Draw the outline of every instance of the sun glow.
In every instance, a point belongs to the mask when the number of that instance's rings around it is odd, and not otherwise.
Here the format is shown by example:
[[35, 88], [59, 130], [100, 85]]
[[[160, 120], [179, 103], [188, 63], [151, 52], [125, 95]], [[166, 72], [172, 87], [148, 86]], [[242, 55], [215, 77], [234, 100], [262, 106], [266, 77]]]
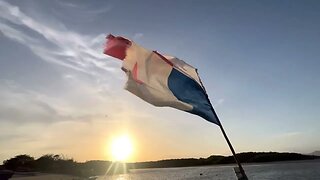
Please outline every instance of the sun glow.
[[113, 140], [111, 146], [111, 151], [113, 160], [118, 161], [124, 161], [128, 160], [128, 159], [132, 153], [133, 149], [133, 146], [131, 141], [129, 137], [125, 135], [117, 137], [114, 139]]

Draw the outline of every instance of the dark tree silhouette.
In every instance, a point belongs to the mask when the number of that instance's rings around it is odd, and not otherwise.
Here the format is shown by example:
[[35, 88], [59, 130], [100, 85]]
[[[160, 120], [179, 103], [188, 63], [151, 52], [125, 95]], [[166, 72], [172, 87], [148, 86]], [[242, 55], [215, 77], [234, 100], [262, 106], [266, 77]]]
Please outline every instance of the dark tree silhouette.
[[[234, 163], [234, 159], [233, 156], [211, 156], [207, 158], [201, 158], [197, 159], [193, 158], [183, 159], [173, 159], [156, 161], [131, 163], [124, 164], [120, 163], [113, 163], [109, 161], [89, 161], [82, 163], [75, 162], [73, 159], [66, 158], [60, 155], [46, 154], [35, 160], [34, 158], [28, 155], [19, 155], [5, 161], [4, 162], [3, 166], [7, 169], [15, 171], [35, 171], [49, 173], [55, 173], [66, 174], [84, 177], [94, 176], [106, 174], [126, 173], [128, 169], [151, 168], [181, 167], [190, 166], [197, 166], [210, 165]], [[305, 155], [294, 153], [261, 152], [247, 152], [243, 153], [237, 154], [238, 158], [242, 163], [261, 162], [281, 161], [296, 160], [308, 160], [320, 158], [319, 156]], [[122, 169], [118, 167], [124, 167]]]
[[27, 171], [33, 169], [35, 165], [35, 162], [34, 158], [28, 155], [24, 154], [25, 155], [18, 155], [13, 158], [6, 160], [3, 163], [4, 167], [7, 169], [16, 171], [17, 170], [24, 171], [22, 170]]

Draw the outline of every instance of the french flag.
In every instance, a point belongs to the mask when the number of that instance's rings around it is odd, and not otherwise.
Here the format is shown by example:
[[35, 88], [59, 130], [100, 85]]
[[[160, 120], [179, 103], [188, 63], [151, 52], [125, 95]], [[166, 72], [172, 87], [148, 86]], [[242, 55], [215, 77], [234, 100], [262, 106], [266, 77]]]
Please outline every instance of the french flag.
[[178, 58], [161, 54], [156, 51], [152, 51], [144, 48], [129, 40], [120, 36], [116, 37], [111, 34], [107, 36], [107, 42], [104, 50], [104, 54], [123, 60], [122, 69], [127, 75], [128, 79], [126, 83], [125, 89], [151, 104], [159, 107], [168, 106], [200, 116], [210, 122], [220, 125], [220, 123], [214, 112], [213, 108], [206, 93], [205, 89], [202, 84], [196, 69]]

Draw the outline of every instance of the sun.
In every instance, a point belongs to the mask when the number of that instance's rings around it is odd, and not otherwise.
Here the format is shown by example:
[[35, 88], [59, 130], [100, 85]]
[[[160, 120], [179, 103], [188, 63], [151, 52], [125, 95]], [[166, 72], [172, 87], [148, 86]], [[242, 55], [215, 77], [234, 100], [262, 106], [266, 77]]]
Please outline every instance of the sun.
[[130, 155], [131, 155], [133, 150], [133, 146], [130, 138], [126, 135], [124, 135], [114, 138], [111, 144], [111, 152], [113, 160], [118, 161], [125, 161], [129, 159]]

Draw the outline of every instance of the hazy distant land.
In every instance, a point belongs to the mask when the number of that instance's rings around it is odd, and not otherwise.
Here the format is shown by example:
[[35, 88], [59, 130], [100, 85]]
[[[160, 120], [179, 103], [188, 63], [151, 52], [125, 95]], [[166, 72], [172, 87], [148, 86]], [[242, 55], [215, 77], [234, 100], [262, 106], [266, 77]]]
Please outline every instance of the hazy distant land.
[[[66, 174], [81, 177], [88, 177], [90, 176], [105, 175], [108, 169], [108, 174], [124, 173], [131, 169], [154, 168], [182, 167], [193, 166], [197, 166], [218, 165], [235, 163], [233, 156], [229, 156], [213, 155], [207, 158], [194, 158], [174, 159], [154, 161], [130, 163], [122, 164], [124, 163], [113, 163], [109, 161], [103, 161], [99, 160], [89, 161], [83, 163], [77, 162], [72, 159], [66, 159], [59, 155], [48, 154], [36, 159], [27, 155], [19, 155], [4, 161], [0, 169], [5, 169], [17, 172], [34, 172], [62, 174]], [[320, 156], [312, 155], [305, 155], [297, 153], [260, 152], [246, 152], [237, 154], [237, 156], [242, 163], [258, 163], [280, 161], [303, 160], [307, 160], [320, 159]]]
[[315, 151], [309, 154], [310, 155], [320, 156], [320, 151]]

